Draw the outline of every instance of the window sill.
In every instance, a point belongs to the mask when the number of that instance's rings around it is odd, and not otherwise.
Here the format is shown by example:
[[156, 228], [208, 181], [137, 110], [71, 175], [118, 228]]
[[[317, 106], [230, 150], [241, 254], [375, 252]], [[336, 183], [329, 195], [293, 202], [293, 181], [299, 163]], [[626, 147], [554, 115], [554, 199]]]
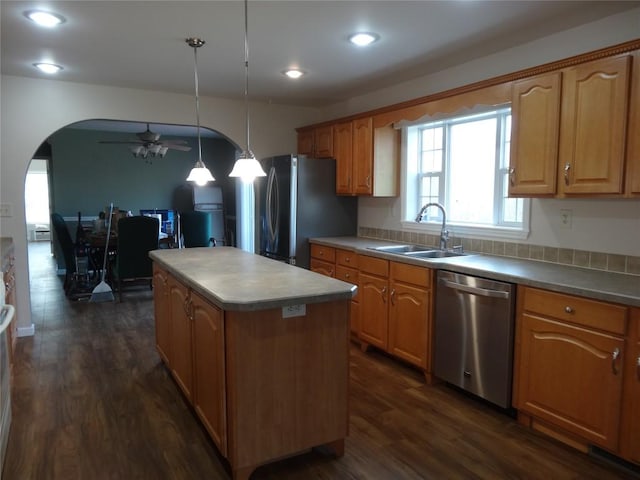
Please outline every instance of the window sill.
[[[523, 240], [528, 238], [529, 234], [529, 230], [522, 230], [506, 227], [471, 226], [467, 225], [447, 224], [446, 227], [451, 237], [464, 237], [493, 240]], [[441, 230], [441, 224], [433, 222], [424, 222], [420, 223], [405, 220], [401, 222], [403, 230], [439, 235]]]

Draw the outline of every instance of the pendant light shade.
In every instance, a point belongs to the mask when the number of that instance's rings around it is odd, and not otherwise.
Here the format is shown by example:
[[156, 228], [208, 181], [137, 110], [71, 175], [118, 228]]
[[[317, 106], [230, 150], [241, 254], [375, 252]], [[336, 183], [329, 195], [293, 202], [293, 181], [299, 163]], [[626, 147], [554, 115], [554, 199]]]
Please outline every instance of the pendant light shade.
[[186, 180], [194, 183], [199, 186], [204, 186], [210, 181], [214, 181], [214, 178], [202, 160], [202, 153], [200, 131], [199, 98], [198, 86], [197, 49], [201, 47], [205, 44], [204, 40], [197, 38], [187, 38], [186, 42], [194, 51], [194, 62], [195, 66], [194, 70], [195, 76], [195, 88], [196, 110], [197, 128], [198, 150], [198, 159]]
[[248, 94], [249, 74], [248, 47], [248, 2], [245, 0], [244, 4], [245, 34], [245, 90], [244, 94], [245, 106], [246, 130], [246, 148], [236, 161], [234, 167], [229, 175], [231, 177], [239, 177], [245, 182], [252, 182], [256, 177], [267, 176], [260, 164], [256, 159], [250, 148], [250, 136], [249, 117]]

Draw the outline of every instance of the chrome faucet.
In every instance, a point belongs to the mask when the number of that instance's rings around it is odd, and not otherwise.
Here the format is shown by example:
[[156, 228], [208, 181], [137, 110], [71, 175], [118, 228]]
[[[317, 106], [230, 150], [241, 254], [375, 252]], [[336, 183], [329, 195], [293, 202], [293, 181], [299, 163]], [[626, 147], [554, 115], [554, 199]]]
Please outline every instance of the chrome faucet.
[[445, 250], [447, 249], [447, 241], [449, 237], [449, 233], [446, 227], [446, 211], [444, 207], [439, 203], [432, 202], [426, 204], [422, 207], [415, 220], [418, 223], [420, 223], [425, 212], [429, 207], [434, 206], [440, 209], [442, 213], [442, 224], [440, 236], [440, 249]]

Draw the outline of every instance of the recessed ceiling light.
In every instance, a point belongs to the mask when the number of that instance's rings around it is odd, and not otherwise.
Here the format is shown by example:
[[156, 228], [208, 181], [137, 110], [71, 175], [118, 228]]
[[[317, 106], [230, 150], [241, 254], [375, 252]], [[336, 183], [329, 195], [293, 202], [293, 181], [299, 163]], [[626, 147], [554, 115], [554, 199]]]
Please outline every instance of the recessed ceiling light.
[[303, 76], [306, 72], [303, 71], [298, 69], [290, 69], [283, 72], [282, 73], [288, 77], [292, 79], [297, 79]]
[[66, 20], [63, 16], [49, 12], [37, 10], [25, 11], [24, 14], [25, 16], [37, 24], [41, 26], [48, 27], [53, 27], [57, 25], [65, 22]]
[[43, 72], [49, 74], [54, 74], [64, 69], [63, 68], [63, 67], [59, 65], [50, 63], [34, 63], [33, 66], [34, 66]]
[[380, 38], [378, 34], [373, 33], [369, 32], [359, 32], [354, 34], [349, 37], [349, 41], [355, 45], [360, 46], [367, 46], [376, 41]]

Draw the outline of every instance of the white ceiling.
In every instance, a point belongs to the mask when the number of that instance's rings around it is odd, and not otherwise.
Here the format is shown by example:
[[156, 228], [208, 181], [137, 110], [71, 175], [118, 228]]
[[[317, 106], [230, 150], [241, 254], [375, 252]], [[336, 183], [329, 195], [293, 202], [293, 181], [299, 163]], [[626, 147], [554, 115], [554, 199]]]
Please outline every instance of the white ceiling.
[[[520, 1], [457, 0], [443, 1], [285, 1], [251, 0], [249, 6], [250, 98], [301, 105], [321, 106], [427, 74], [484, 55], [639, 6], [640, 1]], [[197, 52], [201, 95], [240, 98], [244, 92], [244, 2], [239, 0], [225, 1], [2, 1], [0, 5], [1, 57], [1, 74], [41, 78], [45, 76], [31, 65], [46, 60], [62, 65], [65, 69], [54, 77], [60, 80], [194, 94], [194, 52], [184, 41], [186, 37], [199, 36], [208, 43]], [[64, 15], [66, 22], [54, 29], [41, 28], [26, 19], [22, 12], [39, 7]], [[380, 41], [366, 49], [356, 48], [347, 42], [348, 35], [358, 30], [374, 31], [381, 36]], [[294, 82], [280, 73], [292, 65], [303, 69], [308, 74]]]

